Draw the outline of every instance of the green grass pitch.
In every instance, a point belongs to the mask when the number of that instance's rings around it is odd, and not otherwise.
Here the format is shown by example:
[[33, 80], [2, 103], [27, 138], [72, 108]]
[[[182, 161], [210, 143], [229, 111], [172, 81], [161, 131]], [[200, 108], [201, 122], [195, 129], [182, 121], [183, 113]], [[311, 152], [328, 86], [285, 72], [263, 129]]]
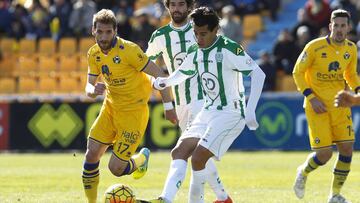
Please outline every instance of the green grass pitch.
[[[329, 163], [310, 174], [308, 181], [304, 200], [297, 200], [292, 190], [292, 186], [297, 166], [305, 160], [308, 152], [266, 152], [228, 152], [217, 165], [223, 182], [235, 203], [285, 203], [294, 202], [309, 203], [326, 202], [330, 188], [332, 173], [332, 167], [335, 161], [335, 154]], [[21, 202], [28, 203], [85, 203], [81, 180], [83, 153], [68, 153], [31, 154], [0, 153], [0, 203], [17, 203]], [[167, 173], [170, 160], [170, 152], [156, 152], [151, 154], [149, 170], [145, 177], [139, 180], [133, 180], [131, 176], [118, 178], [113, 176], [106, 167], [109, 159], [109, 153], [102, 158], [101, 165], [99, 191], [99, 200], [107, 187], [116, 183], [123, 183], [130, 186], [134, 191], [136, 196], [146, 199], [156, 198], [161, 192]], [[353, 202], [360, 202], [360, 163], [359, 152], [354, 153], [352, 169], [343, 190], [343, 195]], [[190, 176], [190, 167], [184, 184], [177, 195], [175, 203], [186, 203]], [[215, 198], [210, 188], [206, 186], [205, 202], [212, 202]]]

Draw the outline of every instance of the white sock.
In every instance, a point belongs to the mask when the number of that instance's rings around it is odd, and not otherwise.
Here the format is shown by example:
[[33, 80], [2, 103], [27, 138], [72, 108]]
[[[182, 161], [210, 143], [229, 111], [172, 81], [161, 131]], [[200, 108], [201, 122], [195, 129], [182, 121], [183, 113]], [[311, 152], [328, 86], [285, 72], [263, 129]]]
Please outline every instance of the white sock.
[[176, 159], [171, 161], [170, 167], [166, 181], [161, 195], [160, 195], [165, 201], [169, 202], [173, 202], [175, 196], [184, 180], [186, 172], [187, 166], [187, 162], [184, 160], [180, 159]]
[[191, 180], [190, 184], [189, 195], [189, 203], [204, 203], [204, 185], [208, 174], [207, 173], [206, 169], [201, 170], [197, 171], [192, 170]]
[[225, 200], [228, 198], [228, 194], [227, 194], [223, 185], [218, 174], [218, 172], [215, 164], [213, 159], [211, 158], [207, 161], [205, 170], [207, 170], [207, 181], [214, 192], [216, 194], [217, 200]]

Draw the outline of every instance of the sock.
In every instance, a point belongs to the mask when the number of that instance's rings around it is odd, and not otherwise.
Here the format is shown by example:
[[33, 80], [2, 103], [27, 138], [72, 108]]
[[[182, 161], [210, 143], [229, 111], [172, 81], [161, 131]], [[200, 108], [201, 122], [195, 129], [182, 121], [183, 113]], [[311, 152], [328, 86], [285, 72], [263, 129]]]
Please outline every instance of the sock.
[[134, 164], [135, 164], [134, 168], [136, 169], [143, 164], [144, 164], [144, 163], [146, 159], [145, 155], [141, 154], [143, 153], [139, 153], [134, 155], [130, 158], [132, 159]]
[[303, 168], [302, 172], [304, 176], [306, 176], [311, 172], [318, 168], [320, 166], [325, 164], [323, 163], [321, 163], [316, 156], [316, 153], [314, 152], [315, 153], [311, 153], [308, 157], [305, 163], [304, 164], [305, 167]]
[[207, 173], [206, 169], [201, 169], [203, 170], [196, 171], [192, 170], [191, 180], [190, 184], [189, 195], [189, 202], [200, 203], [204, 203], [204, 185], [208, 174]]
[[133, 158], [131, 158], [128, 162], [128, 163], [125, 169], [122, 174], [123, 175], [128, 175], [134, 172], [136, 165], [135, 167], [135, 162]]
[[218, 174], [218, 172], [216, 168], [216, 166], [213, 159], [211, 157], [207, 162], [205, 168], [206, 166], [205, 170], [207, 170], [207, 175], [208, 173], [207, 179], [206, 179], [212, 189], [216, 195], [218, 201], [219, 200], [225, 200], [228, 198], [228, 194], [226, 192]]
[[86, 163], [85, 161], [83, 168], [83, 173], [82, 177], [85, 194], [87, 198], [89, 203], [96, 203], [97, 197], [97, 189], [99, 182], [99, 172], [98, 165], [99, 167], [99, 162], [95, 163]]
[[331, 189], [332, 195], [339, 194], [340, 194], [340, 191], [350, 171], [350, 167], [352, 158], [352, 156], [346, 156], [339, 154], [338, 157], [338, 159], [335, 165], [333, 172], [332, 188]]
[[180, 159], [176, 159], [171, 161], [170, 167], [166, 181], [161, 195], [159, 196], [161, 197], [165, 200], [169, 202], [173, 202], [175, 196], [184, 180], [186, 173], [187, 166], [187, 162], [184, 160]]

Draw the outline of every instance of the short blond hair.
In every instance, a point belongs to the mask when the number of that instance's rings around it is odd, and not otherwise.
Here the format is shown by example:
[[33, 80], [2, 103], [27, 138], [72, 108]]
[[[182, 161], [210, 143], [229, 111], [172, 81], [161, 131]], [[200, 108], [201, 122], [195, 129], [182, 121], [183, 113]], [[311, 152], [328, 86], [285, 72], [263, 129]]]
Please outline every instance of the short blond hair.
[[111, 10], [107, 9], [103, 9], [101, 10], [95, 14], [94, 13], [93, 20], [93, 27], [96, 28], [97, 23], [108, 24], [112, 24], [114, 29], [116, 29], [117, 25], [115, 14]]

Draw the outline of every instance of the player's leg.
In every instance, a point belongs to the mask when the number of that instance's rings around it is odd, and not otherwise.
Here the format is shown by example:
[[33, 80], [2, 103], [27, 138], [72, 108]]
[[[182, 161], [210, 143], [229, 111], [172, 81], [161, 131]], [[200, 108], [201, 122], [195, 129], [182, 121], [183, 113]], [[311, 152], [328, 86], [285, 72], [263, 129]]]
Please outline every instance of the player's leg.
[[[131, 174], [136, 171], [137, 172], [136, 176], [132, 176], [137, 179], [142, 177], [146, 173], [147, 169], [150, 152], [147, 148], [143, 148], [138, 154], [134, 155], [141, 141], [147, 125], [149, 114], [148, 106], [146, 105], [139, 109], [132, 111], [120, 112], [122, 111], [116, 112], [116, 119], [113, 121], [118, 133], [117, 132], [116, 140], [113, 146], [113, 152], [109, 162], [109, 168], [112, 173], [116, 176], [121, 176]], [[141, 167], [141, 172], [136, 170]]]
[[84, 162], [82, 179], [86, 197], [87, 197], [89, 203], [96, 202], [97, 196], [97, 189], [99, 182], [99, 170], [98, 168], [100, 159], [108, 147], [112, 142], [114, 138], [115, 134], [113, 128], [111, 124], [109, 115], [106, 110], [102, 109], [99, 115], [93, 124], [90, 130], [89, 135], [86, 154], [85, 155], [85, 162]]
[[305, 187], [307, 179], [308, 174], [315, 170], [320, 166], [325, 164], [332, 156], [332, 134], [330, 122], [330, 117], [328, 113], [316, 114], [311, 107], [304, 110], [307, 117], [309, 129], [309, 139], [311, 147], [315, 152], [311, 153], [307, 158], [305, 162], [297, 168], [297, 172], [293, 188], [296, 195], [299, 199], [303, 198], [305, 193]]
[[[228, 199], [228, 195], [223, 185], [219, 175], [215, 164], [213, 159], [209, 159], [205, 166], [205, 170], [207, 170], [208, 176], [207, 181], [209, 185], [214, 192], [216, 196], [217, 200], [222, 201]], [[203, 106], [203, 101], [196, 101], [192, 103], [191, 102], [189, 111], [187, 121], [188, 119], [188, 123], [187, 126], [190, 126], [192, 122], [195, 118], [198, 113], [199, 113]], [[231, 202], [226, 202], [229, 203]]]
[[97, 142], [91, 139], [88, 139], [87, 149], [86, 152], [85, 157], [85, 161], [83, 167], [82, 180], [85, 192], [85, 194], [87, 198], [89, 203], [95, 203], [97, 198], [97, 189], [99, 182], [99, 162], [101, 157], [104, 153], [108, 147], [108, 145], [105, 145]]
[[340, 199], [346, 202], [345, 198], [340, 195], [341, 189], [346, 180], [350, 170], [353, 151], [353, 146], [355, 138], [354, 129], [353, 131], [351, 116], [351, 110], [348, 108], [337, 108], [332, 112], [333, 122], [334, 142], [336, 143], [338, 151], [338, 155], [337, 160], [334, 166], [332, 183], [331, 192], [329, 198], [329, 202], [336, 202]]
[[187, 161], [190, 156], [197, 145], [199, 139], [191, 137], [190, 138], [180, 139], [175, 147], [171, 152], [172, 159], [167, 177], [165, 183], [163, 190], [160, 196], [160, 198], [164, 200], [164, 202], [173, 202], [176, 194], [180, 188], [184, 180], [186, 173], [187, 165]]
[[[220, 113], [215, 110], [210, 110], [204, 115], [209, 119], [207, 123], [207, 127], [205, 132], [201, 138], [197, 147], [192, 155], [191, 161], [192, 165], [193, 173], [191, 180], [190, 187], [189, 198], [190, 202], [203, 202], [204, 190], [204, 181], [208, 181], [209, 175], [208, 171], [205, 167], [209, 159], [213, 157], [219, 160], [225, 153], [234, 141], [240, 134], [244, 128], [245, 124], [244, 120], [239, 112], [229, 111], [225, 111], [225, 110]], [[218, 200], [215, 202], [232, 202], [228, 195], [224, 198], [226, 199]]]
[[345, 142], [343, 143], [337, 143], [337, 147], [339, 152], [338, 157], [333, 170], [333, 174], [331, 191], [328, 202], [338, 202], [338, 199], [343, 199], [345, 203], [346, 202], [345, 198], [340, 195], [341, 188], [342, 188], [345, 182], [350, 171], [350, 169], [352, 158], [353, 146], [353, 142]]

